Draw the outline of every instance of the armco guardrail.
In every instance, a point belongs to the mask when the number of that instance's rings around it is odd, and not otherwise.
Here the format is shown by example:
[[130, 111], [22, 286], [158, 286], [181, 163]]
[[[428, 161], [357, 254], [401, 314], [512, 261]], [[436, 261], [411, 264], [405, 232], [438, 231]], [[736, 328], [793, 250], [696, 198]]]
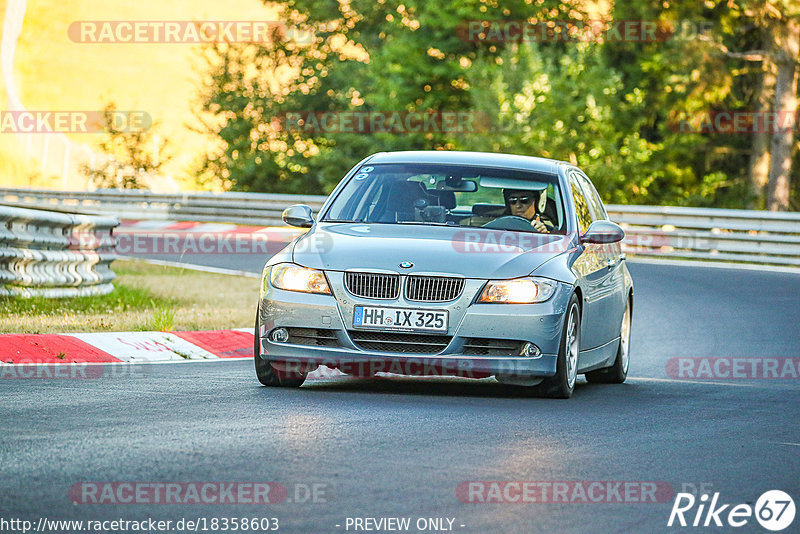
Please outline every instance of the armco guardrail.
[[[626, 231], [625, 249], [630, 255], [743, 262], [792, 266], [800, 266], [800, 213], [788, 213], [742, 210], [674, 207], [609, 205], [608, 209], [611, 219], [621, 224]], [[0, 188], [0, 201], [53, 209], [63, 209], [92, 214], [111, 214], [123, 218], [232, 222], [257, 225], [282, 225], [281, 212], [287, 205], [304, 203], [319, 211], [326, 197], [253, 193], [202, 193], [162, 194], [133, 190], [101, 190], [90, 192], [72, 192]]]
[[0, 295], [60, 297], [107, 294], [113, 290], [112, 280], [115, 276], [109, 264], [115, 259], [112, 231], [120, 222], [113, 217], [78, 215], [0, 205]]
[[800, 266], [800, 213], [677, 207], [611, 205], [607, 207], [611, 219], [621, 224], [627, 233], [624, 245], [627, 252], [636, 255], [669, 258], [743, 262], [791, 266]]
[[281, 214], [288, 205], [302, 203], [311, 206], [315, 212], [320, 209], [326, 197], [254, 193], [183, 193], [173, 194], [155, 193], [139, 190], [99, 190], [91, 192], [71, 192], [44, 190], [2, 188], [0, 192], [0, 199], [4, 202], [50, 209], [63, 209], [86, 214], [110, 214], [121, 218], [213, 222], [219, 221], [243, 224], [262, 225], [283, 225]]

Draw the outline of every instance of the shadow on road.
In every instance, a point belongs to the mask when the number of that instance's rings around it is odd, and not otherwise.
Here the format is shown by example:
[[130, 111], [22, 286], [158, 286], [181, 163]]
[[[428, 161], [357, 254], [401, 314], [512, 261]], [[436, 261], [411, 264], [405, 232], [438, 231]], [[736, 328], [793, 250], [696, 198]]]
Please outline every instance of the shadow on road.
[[[506, 398], [539, 399], [534, 388], [501, 384], [493, 379], [483, 379], [475, 380], [460, 378], [437, 377], [433, 378], [403, 377], [393, 377], [359, 378], [344, 376], [340, 378], [319, 379], [308, 381], [302, 386], [301, 391], [316, 392], [340, 392], [374, 394], [414, 395], [444, 397]], [[619, 396], [642, 391], [648, 387], [642, 384], [602, 385], [589, 384], [579, 378], [572, 399], [596, 399], [595, 394]], [[554, 399], [540, 398], [544, 401], [557, 402], [564, 399]]]

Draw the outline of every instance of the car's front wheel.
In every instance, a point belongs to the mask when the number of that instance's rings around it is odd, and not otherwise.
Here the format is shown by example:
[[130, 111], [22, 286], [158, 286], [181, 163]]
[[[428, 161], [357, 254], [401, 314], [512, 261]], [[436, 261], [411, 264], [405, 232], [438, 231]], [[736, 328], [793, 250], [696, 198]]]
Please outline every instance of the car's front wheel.
[[261, 358], [259, 315], [257, 311], [255, 322], [254, 339], [254, 358], [256, 375], [260, 383], [265, 386], [281, 387], [299, 387], [305, 381], [305, 375], [299, 378], [281, 377], [272, 366], [270, 362]]
[[580, 332], [581, 318], [577, 295], [573, 294], [569, 302], [562, 332], [561, 342], [557, 362], [556, 375], [544, 379], [536, 389], [537, 394], [547, 397], [558, 398], [570, 398], [574, 390], [577, 377], [578, 356], [580, 348]]

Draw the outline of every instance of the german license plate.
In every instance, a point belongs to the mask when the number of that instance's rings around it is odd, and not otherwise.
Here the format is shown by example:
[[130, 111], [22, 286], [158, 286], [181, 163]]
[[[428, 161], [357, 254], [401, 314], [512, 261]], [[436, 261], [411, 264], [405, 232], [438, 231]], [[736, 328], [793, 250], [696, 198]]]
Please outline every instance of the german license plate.
[[365, 306], [357, 305], [354, 309], [354, 316], [353, 323], [354, 327], [388, 329], [402, 331], [420, 331], [446, 333], [448, 329], [448, 310], [415, 309]]

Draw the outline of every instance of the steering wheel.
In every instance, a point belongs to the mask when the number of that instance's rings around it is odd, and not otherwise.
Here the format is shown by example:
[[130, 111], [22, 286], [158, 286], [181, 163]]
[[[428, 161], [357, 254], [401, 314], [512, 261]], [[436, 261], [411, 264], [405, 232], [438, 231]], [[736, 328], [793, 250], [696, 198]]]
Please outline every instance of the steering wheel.
[[507, 215], [498, 218], [481, 226], [484, 228], [493, 229], [511, 230], [526, 231], [530, 232], [533, 228], [530, 221], [524, 217], [513, 215]]

